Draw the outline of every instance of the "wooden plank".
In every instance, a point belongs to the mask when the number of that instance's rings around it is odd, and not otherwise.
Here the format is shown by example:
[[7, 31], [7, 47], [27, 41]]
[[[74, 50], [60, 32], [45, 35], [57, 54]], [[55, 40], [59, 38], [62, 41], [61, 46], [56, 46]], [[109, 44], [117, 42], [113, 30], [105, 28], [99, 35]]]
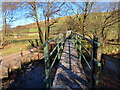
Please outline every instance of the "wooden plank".
[[88, 88], [89, 85], [84, 73], [83, 68], [80, 61], [79, 62], [78, 56], [76, 50], [73, 45], [71, 39], [68, 39], [65, 43], [65, 45], [62, 55], [61, 59], [59, 63], [58, 69], [57, 69], [55, 77], [53, 83], [52, 88], [66, 88], [70, 89], [75, 88], [84, 89]]

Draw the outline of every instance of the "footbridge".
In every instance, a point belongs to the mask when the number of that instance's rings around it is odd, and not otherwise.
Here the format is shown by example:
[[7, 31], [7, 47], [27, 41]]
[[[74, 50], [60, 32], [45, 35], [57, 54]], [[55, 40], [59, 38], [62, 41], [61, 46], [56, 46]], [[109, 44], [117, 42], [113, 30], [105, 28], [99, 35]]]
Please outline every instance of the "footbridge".
[[[68, 35], [65, 33], [63, 33], [54, 38], [47, 41], [43, 44], [44, 49], [44, 53], [45, 71], [46, 76], [45, 79], [46, 87], [49, 88], [61, 88], [74, 89], [72, 88], [86, 89], [94, 87], [99, 83], [99, 76], [101, 65], [101, 64], [97, 59], [97, 48], [101, 45], [99, 44], [101, 43], [97, 42], [97, 38], [92, 39], [88, 38], [85, 37], [76, 33], [72, 33]], [[58, 62], [58, 66], [54, 77], [52, 80], [51, 76], [51, 72], [53, 67], [56, 62]], [[86, 73], [85, 73], [83, 65], [83, 61], [84, 63], [86, 68], [88, 69], [89, 77], [87, 77]], [[54, 42], [55, 46], [56, 45], [52, 51], [50, 49], [51, 46], [50, 45], [51, 42]], [[90, 62], [92, 63], [89, 63]]]

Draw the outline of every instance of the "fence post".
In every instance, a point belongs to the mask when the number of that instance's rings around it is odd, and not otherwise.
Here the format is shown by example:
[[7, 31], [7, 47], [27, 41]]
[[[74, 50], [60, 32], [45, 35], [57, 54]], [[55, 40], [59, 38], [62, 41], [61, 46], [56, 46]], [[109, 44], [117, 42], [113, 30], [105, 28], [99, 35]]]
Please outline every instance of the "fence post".
[[38, 39], [35, 39], [36, 44], [37, 48], [39, 46], [38, 41]]
[[45, 68], [45, 73], [46, 77], [45, 75], [46, 82], [45, 80], [46, 86], [46, 88], [50, 88], [51, 84], [50, 86], [50, 77], [49, 79], [50, 73], [50, 69], [49, 69], [50, 67], [49, 54], [48, 50], [49, 52], [48, 43], [46, 43], [46, 45], [44, 47], [44, 56]]
[[92, 71], [92, 84], [94, 88], [98, 83], [98, 80], [97, 73], [99, 69], [98, 68], [95, 62], [95, 58], [97, 61], [97, 59], [98, 46], [95, 42], [94, 44], [94, 41], [98, 42], [98, 37], [95, 37], [94, 35], [93, 44], [93, 52], [92, 65], [93, 66]]

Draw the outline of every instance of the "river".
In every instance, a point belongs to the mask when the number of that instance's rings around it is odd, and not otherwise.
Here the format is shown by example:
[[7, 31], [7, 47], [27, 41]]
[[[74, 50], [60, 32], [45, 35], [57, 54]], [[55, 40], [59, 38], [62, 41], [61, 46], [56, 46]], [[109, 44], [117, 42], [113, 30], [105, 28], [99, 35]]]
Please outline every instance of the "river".
[[[17, 89], [30, 88], [45, 88], [45, 77], [44, 64], [44, 60], [36, 60], [38, 61], [34, 61], [29, 63], [25, 65], [22, 65], [22, 66], [21, 70], [18, 70], [13, 72], [9, 74], [9, 78], [2, 80], [2, 89], [6, 89], [13, 88]], [[57, 68], [55, 67], [57, 67], [56, 64], [53, 68], [51, 78], [54, 78], [54, 75]]]

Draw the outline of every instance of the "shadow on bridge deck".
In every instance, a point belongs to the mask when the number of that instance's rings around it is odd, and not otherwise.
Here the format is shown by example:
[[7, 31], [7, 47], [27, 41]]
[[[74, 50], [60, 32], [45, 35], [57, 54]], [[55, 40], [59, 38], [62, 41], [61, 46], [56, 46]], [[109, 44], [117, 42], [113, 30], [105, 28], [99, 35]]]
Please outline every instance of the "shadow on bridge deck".
[[61, 59], [59, 63], [58, 70], [57, 68], [56, 74], [54, 79], [52, 88], [66, 88], [70, 89], [74, 88], [85, 89], [89, 87], [89, 85], [84, 73], [83, 68], [80, 61], [79, 61], [77, 53], [75, 47], [74, 49], [74, 44], [73, 46], [72, 41], [70, 37], [66, 40], [64, 49], [62, 55]]

